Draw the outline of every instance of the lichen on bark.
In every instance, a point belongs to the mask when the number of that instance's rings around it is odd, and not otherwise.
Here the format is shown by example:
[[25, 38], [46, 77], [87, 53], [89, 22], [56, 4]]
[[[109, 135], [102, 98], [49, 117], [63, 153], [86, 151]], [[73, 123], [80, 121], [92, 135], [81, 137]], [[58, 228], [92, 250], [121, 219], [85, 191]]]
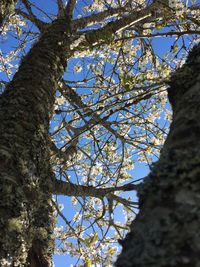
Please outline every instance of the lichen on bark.
[[169, 97], [173, 110], [173, 119], [167, 139], [161, 152], [160, 160], [152, 167], [151, 172], [141, 185], [138, 193], [140, 210], [138, 215], [132, 223], [130, 232], [122, 242], [123, 250], [116, 263], [116, 267], [167, 267], [172, 266], [177, 267], [181, 266], [199, 267], [200, 239], [199, 227], [200, 223], [200, 185], [199, 181], [200, 173], [200, 119], [200, 44], [192, 49], [194, 50], [189, 54], [186, 64], [172, 76], [169, 91]]
[[53, 248], [52, 232], [54, 224], [53, 211], [51, 204], [51, 186], [52, 172], [50, 164], [49, 119], [51, 115], [54, 103], [54, 98], [57, 84], [64, 72], [66, 60], [69, 56], [66, 51], [70, 51], [68, 41], [68, 33], [67, 22], [63, 20], [57, 20], [42, 34], [39, 40], [32, 48], [27, 55], [22, 61], [18, 71], [13, 78], [0, 98], [0, 181], [0, 265], [3, 266], [9, 265], [19, 267], [27, 266], [48, 267], [52, 266], [51, 259]]

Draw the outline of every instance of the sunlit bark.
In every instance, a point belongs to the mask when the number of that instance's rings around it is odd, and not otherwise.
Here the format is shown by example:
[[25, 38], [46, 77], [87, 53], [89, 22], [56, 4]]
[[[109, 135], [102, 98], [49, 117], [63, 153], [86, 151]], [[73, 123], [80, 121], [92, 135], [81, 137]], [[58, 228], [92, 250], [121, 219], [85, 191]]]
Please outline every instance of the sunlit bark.
[[[107, 196], [111, 200], [115, 199], [114, 190], [100, 190], [89, 187], [77, 186], [59, 181], [52, 181], [53, 176], [50, 164], [50, 150], [52, 145], [49, 139], [49, 119], [53, 113], [54, 98], [58, 83], [63, 75], [66, 62], [75, 51], [84, 51], [100, 45], [112, 42], [114, 34], [128, 27], [137, 25], [139, 21], [150, 18], [152, 6], [125, 16], [115, 21], [111, 21], [101, 28], [83, 31], [77, 30], [81, 25], [85, 26], [88, 22], [86, 18], [69, 21], [76, 1], [71, 0], [67, 4], [69, 16], [60, 12], [59, 20], [45, 26], [30, 13], [24, 17], [29, 18], [42, 32], [39, 40], [22, 61], [18, 71], [0, 98], [0, 227], [0, 266], [11, 266], [20, 267], [27, 266], [48, 267], [52, 266], [51, 257], [53, 250], [53, 241], [51, 236], [54, 226], [53, 209], [51, 203], [52, 193], [71, 195], [84, 196]], [[195, 257], [189, 258], [183, 254], [187, 246], [186, 242], [190, 237], [195, 249], [189, 248], [194, 256], [198, 253], [197, 242], [192, 233], [197, 231], [198, 219], [198, 194], [196, 190], [198, 186], [197, 176], [199, 175], [199, 147], [198, 136], [200, 127], [198, 123], [200, 92], [197, 76], [199, 69], [199, 48], [191, 56], [186, 71], [178, 72], [172, 81], [170, 97], [174, 111], [174, 119], [168, 139], [163, 150], [161, 158], [144, 184], [139, 191], [141, 212], [133, 226], [134, 229], [124, 242], [124, 251], [116, 266], [172, 266], [172, 264], [196, 261]], [[6, 8], [8, 4], [13, 5], [17, 1], [2, 1], [0, 8], [0, 25], [9, 14]], [[96, 123], [100, 121], [103, 126], [120, 138], [107, 123], [94, 114], [91, 119]], [[180, 231], [185, 231], [184, 240], [173, 229]], [[186, 228], [188, 221], [194, 224], [193, 228]], [[80, 107], [84, 105], [76, 98]], [[196, 221], [192, 218], [197, 215]], [[180, 244], [184, 244], [183, 250]], [[116, 201], [120, 202], [119, 196]], [[101, 14], [99, 18], [107, 13]], [[193, 68], [194, 60], [196, 64]]]
[[[18, 71], [11, 82], [7, 87], [5, 91], [0, 97], [0, 177], [1, 181], [0, 188], [0, 262], [2, 266], [10, 263], [16, 266], [40, 266], [47, 267], [51, 266], [51, 256], [53, 249], [53, 242], [51, 236], [53, 229], [54, 220], [52, 214], [51, 198], [53, 190], [51, 178], [53, 177], [49, 161], [50, 156], [49, 127], [49, 119], [53, 111], [54, 97], [58, 82], [61, 78], [64, 72], [66, 60], [72, 55], [73, 51], [69, 45], [82, 36], [78, 46], [82, 49], [89, 49], [87, 47], [102, 41], [102, 36], [108, 35], [108, 30], [116, 31], [122, 26], [117, 22], [112, 23], [100, 30], [92, 31], [85, 34], [71, 33], [69, 18], [65, 15], [48, 26], [41, 35], [40, 39], [33, 47], [28, 54], [22, 61]], [[125, 22], [130, 24], [130, 19]], [[94, 33], [95, 37], [91, 38]], [[71, 4], [74, 5], [72, 0]]]
[[[14, 264], [21, 267], [26, 266], [38, 266], [48, 267], [52, 265], [51, 260], [51, 256], [53, 249], [53, 242], [51, 236], [54, 224], [53, 211], [51, 204], [52, 193], [59, 193], [63, 194], [65, 188], [59, 188], [59, 192], [56, 191], [58, 188], [51, 180], [53, 176], [49, 161], [51, 145], [49, 141], [49, 119], [52, 115], [54, 102], [54, 97], [57, 86], [64, 72], [66, 62], [77, 48], [77, 45], [73, 50], [70, 46], [75, 40], [79, 39], [79, 48], [88, 50], [88, 46], [95, 45], [103, 39], [109, 32], [113, 33], [121, 28], [121, 24], [117, 22], [113, 22], [99, 30], [93, 30], [86, 33], [80, 33], [72, 32], [70, 28], [71, 22], [67, 16], [63, 16], [46, 27], [42, 33], [39, 40], [33, 47], [24, 59], [23, 58], [18, 71], [0, 98], [0, 177], [1, 181], [0, 188], [0, 261], [1, 265]], [[130, 19], [126, 19], [123, 25], [130, 23]], [[82, 187], [77, 194], [81, 195]]]
[[68, 41], [67, 37], [68, 31], [67, 24], [56, 20], [50, 27], [41, 37], [37, 44], [35, 44], [26, 57], [22, 60], [20, 68], [0, 98], [0, 177], [1, 181], [0, 188], [0, 258], [1, 266], [7, 262], [11, 262], [15, 266], [27, 266], [28, 262], [32, 266], [51, 266], [51, 256], [53, 245], [51, 238], [54, 221], [52, 216], [51, 197], [51, 189], [50, 189], [52, 173], [49, 161], [49, 139], [48, 135], [49, 119], [52, 112], [54, 101], [54, 96], [57, 83], [64, 73], [66, 58], [70, 55], [65, 51], [68, 50]]

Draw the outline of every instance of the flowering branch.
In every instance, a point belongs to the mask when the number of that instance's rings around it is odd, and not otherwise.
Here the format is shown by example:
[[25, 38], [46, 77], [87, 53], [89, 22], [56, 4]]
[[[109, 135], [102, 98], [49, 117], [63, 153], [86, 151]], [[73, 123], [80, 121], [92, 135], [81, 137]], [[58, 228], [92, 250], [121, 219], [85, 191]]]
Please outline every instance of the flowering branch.
[[115, 200], [123, 204], [128, 204], [137, 205], [137, 202], [134, 202], [126, 200], [120, 197], [113, 194], [114, 192], [119, 191], [128, 191], [137, 190], [138, 186], [131, 183], [126, 184], [118, 187], [100, 188], [98, 188], [91, 186], [87, 186], [74, 184], [70, 182], [66, 182], [61, 180], [55, 180], [52, 185], [53, 185], [52, 189], [52, 193], [58, 195], [72, 196], [79, 197], [94, 197], [102, 199], [102, 198], [106, 197], [110, 199]]

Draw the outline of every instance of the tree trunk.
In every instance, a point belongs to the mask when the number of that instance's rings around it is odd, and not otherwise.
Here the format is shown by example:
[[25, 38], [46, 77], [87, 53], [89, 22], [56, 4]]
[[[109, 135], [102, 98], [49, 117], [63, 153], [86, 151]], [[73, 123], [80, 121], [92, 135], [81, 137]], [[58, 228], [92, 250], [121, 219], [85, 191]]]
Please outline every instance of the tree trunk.
[[51, 204], [51, 185], [52, 173], [49, 161], [49, 135], [48, 137], [49, 119], [52, 112], [54, 101], [54, 97], [57, 84], [64, 72], [66, 59], [69, 55], [65, 51], [70, 51], [68, 44], [68, 31], [67, 22], [63, 20], [59, 20], [52, 23], [47, 31], [43, 33], [39, 40], [33, 47], [28, 54], [22, 61], [18, 71], [0, 98], [0, 181], [0, 266], [28, 266], [47, 267], [52, 266], [51, 259], [53, 244], [51, 235], [53, 230], [54, 220], [52, 214], [53, 210]]
[[123, 250], [116, 263], [116, 267], [167, 267], [171, 266], [180, 267], [200, 267], [200, 262], [199, 258], [200, 252], [200, 179], [200, 96], [200, 45], [197, 45], [190, 53], [186, 64], [172, 76], [168, 93], [173, 110], [173, 119], [168, 137], [163, 148], [160, 159], [153, 167], [151, 172], [148, 177], [141, 186], [139, 192], [139, 198], [140, 210], [136, 220], [132, 223], [130, 232], [122, 242]]
[[0, 3], [0, 28], [3, 24], [3, 23], [7, 16], [8, 16], [13, 13], [15, 8], [15, 4], [17, 3], [17, 0], [1, 0]]

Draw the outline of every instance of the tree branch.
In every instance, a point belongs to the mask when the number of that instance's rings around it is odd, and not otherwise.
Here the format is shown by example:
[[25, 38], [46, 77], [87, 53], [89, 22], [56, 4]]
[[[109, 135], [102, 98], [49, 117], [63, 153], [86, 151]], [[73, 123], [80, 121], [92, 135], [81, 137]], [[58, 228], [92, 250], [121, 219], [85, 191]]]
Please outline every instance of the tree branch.
[[196, 34], [200, 34], [200, 31], [196, 30], [187, 30], [185, 31], [175, 31], [161, 32], [153, 34], [137, 34], [121, 38], [116, 39], [115, 42], [131, 39], [138, 38], [144, 38], [161, 37], [173, 36], [177, 36], [179, 37], [183, 35], [189, 35]]
[[[123, 142], [124, 143], [128, 143], [133, 146], [133, 142], [126, 139], [123, 136], [116, 132], [117, 131], [110, 126], [112, 125], [110, 122], [106, 121], [106, 118], [102, 118], [91, 109], [84, 103], [83, 103], [81, 99], [71, 87], [67, 85], [63, 85], [63, 89], [66, 91], [62, 90], [63, 95], [72, 103], [76, 104], [79, 108], [83, 109], [87, 112], [87, 116], [91, 116], [92, 120], [89, 121], [89, 122], [94, 124], [99, 123], [117, 138]], [[133, 104], [132, 102], [131, 105]], [[85, 126], [84, 129], [85, 131]]]
[[19, 9], [15, 9], [15, 13], [23, 17], [23, 18], [28, 20], [35, 24], [35, 25], [41, 32], [45, 30], [44, 29], [48, 26], [48, 23], [46, 23], [38, 19], [34, 16], [30, 15], [30, 13], [28, 14]]
[[66, 15], [70, 18], [74, 17], [73, 16], [73, 12], [76, 4], [76, 0], [68, 0], [68, 2], [65, 8]]
[[58, 17], [62, 17], [64, 14], [64, 10], [65, 12], [64, 7], [63, 0], [57, 0], [58, 13]]
[[67, 161], [73, 158], [77, 153], [77, 149], [76, 145], [78, 140], [77, 139], [73, 139], [75, 140], [72, 140], [71, 144], [65, 149], [65, 151], [60, 150], [62, 149], [57, 148], [55, 144], [52, 141], [51, 146], [51, 150], [53, 154], [54, 155], [59, 158], [62, 162], [62, 163]]
[[115, 34], [127, 28], [137, 24], [139, 23], [147, 18], [151, 17], [152, 13], [152, 9], [153, 11], [157, 5], [158, 4], [152, 4], [143, 9], [132, 13], [130, 15], [124, 16], [121, 18], [114, 21], [112, 21], [108, 23], [103, 27], [99, 29], [95, 30], [89, 30], [81, 32], [81, 34], [85, 34], [85, 41], [86, 42], [82, 41], [82, 46], [86, 45], [85, 46], [88, 48], [88, 44], [93, 47], [94, 46], [101, 44], [107, 43], [113, 40], [113, 34]]
[[[108, 196], [109, 194], [109, 199], [112, 199], [121, 202], [121, 197], [114, 195], [111, 193], [118, 191], [128, 191], [137, 190], [138, 186], [131, 183], [126, 184], [118, 187], [102, 188], [96, 188], [92, 186], [77, 185], [70, 182], [66, 182], [61, 180], [56, 180], [54, 181], [53, 182], [52, 193], [58, 195], [72, 196], [79, 197], [94, 197], [102, 199], [102, 198]], [[132, 202], [128, 202], [132, 204], [137, 204], [137, 202]]]
[[98, 14], [93, 14], [89, 16], [77, 19], [72, 22], [75, 24], [75, 28], [83, 28], [89, 24], [91, 23], [95, 23], [100, 22], [109, 17], [115, 15], [120, 14], [120, 13], [125, 11], [126, 10], [126, 6], [122, 7], [114, 8], [111, 8], [106, 10], [102, 12], [96, 13]]
[[16, 9], [17, 14], [18, 14], [24, 17], [24, 18], [29, 20], [36, 25], [37, 28], [41, 31], [43, 31], [46, 27], [48, 24], [44, 22], [39, 19], [34, 15], [32, 10], [31, 5], [28, 1], [29, 0], [21, 0], [24, 5], [26, 8], [28, 12], [28, 14], [18, 9]]

